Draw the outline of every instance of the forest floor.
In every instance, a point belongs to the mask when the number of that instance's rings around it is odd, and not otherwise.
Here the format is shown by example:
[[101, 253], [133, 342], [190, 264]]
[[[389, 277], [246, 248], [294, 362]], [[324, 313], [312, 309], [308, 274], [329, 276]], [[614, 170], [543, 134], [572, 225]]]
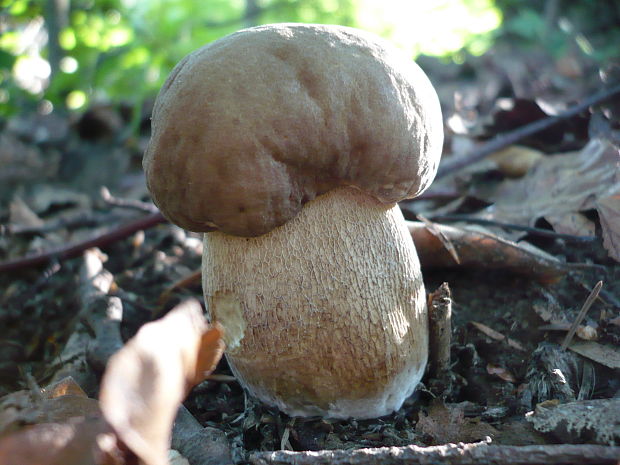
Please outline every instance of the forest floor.
[[[565, 444], [620, 444], [620, 236], [620, 97], [616, 94], [544, 130], [523, 137], [489, 156], [443, 175], [421, 199], [401, 204], [407, 220], [423, 219], [462, 230], [483, 231], [514, 242], [516, 256], [504, 254], [496, 243], [472, 244], [465, 264], [422, 262], [427, 293], [448, 282], [452, 297], [450, 364], [439, 380], [426, 376], [420, 389], [395, 414], [372, 420], [294, 419], [247, 399], [222, 359], [213, 375], [193, 389], [183, 404], [201, 424], [224, 432], [226, 446], [236, 462], [247, 462], [253, 452], [286, 449], [296, 451], [479, 442], [515, 446]], [[131, 106], [98, 104], [77, 115], [44, 114], [34, 111], [13, 116], [0, 127], [0, 259], [13, 265], [0, 269], [0, 436], [35, 422], [11, 403], [9, 394], [48, 385], [69, 373], [90, 398], [97, 399], [104, 362], [93, 360], [76, 371], [67, 355], [67, 343], [85, 321], [82, 249], [65, 258], [66, 246], [102, 236], [153, 213], [141, 168], [141, 157], [149, 136], [148, 104], [143, 109], [139, 127], [132, 127]], [[595, 64], [575, 55], [556, 60], [532, 51], [522, 52], [503, 48], [458, 65], [424, 57], [420, 63], [436, 86], [442, 102], [447, 133], [442, 168], [473, 153], [497, 136], [561, 112], [620, 82], [618, 67], [600, 73]], [[121, 337], [126, 342], [144, 323], [157, 319], [187, 297], [201, 297], [200, 283], [195, 280], [167, 291], [200, 268], [201, 238], [164, 222], [141, 230], [90, 245], [100, 247], [99, 260], [114, 279], [106, 294], [119, 298], [122, 305]], [[565, 338], [588, 296], [599, 280], [603, 287], [571, 338]], [[52, 250], [64, 250], [35, 265], [19, 259]], [[540, 272], [540, 261], [551, 264], [551, 275]], [[537, 247], [533, 253], [524, 243]]]

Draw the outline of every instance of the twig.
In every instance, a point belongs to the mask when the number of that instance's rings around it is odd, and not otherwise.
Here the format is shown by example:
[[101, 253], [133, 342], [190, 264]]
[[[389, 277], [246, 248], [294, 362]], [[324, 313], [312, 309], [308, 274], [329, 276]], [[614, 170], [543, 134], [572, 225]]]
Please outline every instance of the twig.
[[139, 200], [119, 198], [112, 195], [107, 187], [101, 187], [100, 194], [102, 199], [106, 204], [119, 207], [133, 209], [149, 213], [153, 213], [158, 212], [158, 208], [152, 203], [148, 202], [144, 202]]
[[138, 231], [148, 229], [154, 226], [167, 221], [159, 211], [127, 224], [121, 226], [111, 231], [87, 240], [68, 246], [55, 249], [51, 251], [22, 258], [10, 261], [0, 262], [0, 272], [7, 272], [46, 264], [52, 260], [64, 260], [78, 256], [84, 251], [90, 248], [97, 247], [104, 247], [112, 243], [125, 238]]
[[429, 367], [430, 377], [435, 378], [440, 376], [450, 368], [451, 322], [451, 293], [448, 284], [444, 282], [437, 290], [429, 295], [429, 302], [428, 306], [429, 312]]
[[525, 138], [548, 128], [580, 113], [589, 107], [603, 102], [610, 99], [620, 93], [620, 84], [609, 89], [605, 89], [587, 98], [582, 102], [567, 110], [557, 115], [551, 116], [502, 134], [497, 135], [496, 137], [474, 149], [466, 155], [452, 162], [446, 162], [440, 166], [437, 174], [437, 178], [443, 177], [480, 160], [495, 152], [515, 143]]
[[508, 346], [515, 349], [523, 352], [526, 350], [521, 343], [508, 337], [501, 333], [488, 326], [478, 322], [474, 321], [469, 321], [473, 326], [481, 332], [490, 338], [502, 342], [506, 342]]
[[194, 271], [190, 274], [173, 283], [173, 284], [165, 289], [160, 295], [157, 300], [158, 306], [163, 307], [168, 301], [172, 295], [176, 290], [183, 289], [200, 283], [202, 275], [201, 269]]
[[294, 452], [290, 451], [261, 452], [253, 454], [250, 458], [251, 463], [257, 465], [408, 465], [437, 463], [456, 465], [496, 465], [573, 464], [588, 465], [592, 464], [603, 465], [616, 465], [620, 454], [620, 447], [612, 447], [596, 445], [570, 445], [494, 446], [483, 442], [471, 444], [450, 444], [428, 447], [411, 446], [401, 447], [387, 447], [372, 449]]
[[[91, 392], [97, 384], [97, 378], [94, 372], [88, 368], [88, 354], [96, 340], [93, 333], [99, 337], [102, 320], [107, 320], [106, 309], [100, 306], [107, 306], [108, 294], [113, 282], [113, 275], [103, 267], [101, 253], [95, 249], [85, 251], [83, 255], [83, 261], [79, 274], [79, 285], [76, 292], [80, 302], [80, 310], [70, 337], [64, 347], [58, 362], [59, 366], [53, 377], [52, 382], [59, 381], [70, 375], [86, 392]], [[123, 345], [120, 339], [120, 316], [116, 321], [119, 344]]]
[[565, 337], [561, 345], [561, 350], [565, 351], [572, 339], [578, 327], [584, 318], [593, 303], [598, 296], [604, 282], [599, 281], [592, 290], [583, 305], [580, 311], [577, 316], [573, 322], [569, 331]]
[[109, 295], [114, 279], [113, 275], [103, 267], [102, 254], [98, 249], [85, 250], [83, 257], [83, 263], [80, 273], [80, 284], [78, 291], [82, 308], [80, 312], [81, 321], [75, 333], [82, 333], [89, 342], [83, 346], [88, 364], [98, 372], [103, 372], [110, 356], [120, 349], [123, 345], [120, 328], [123, 311], [123, 304], [119, 297]]

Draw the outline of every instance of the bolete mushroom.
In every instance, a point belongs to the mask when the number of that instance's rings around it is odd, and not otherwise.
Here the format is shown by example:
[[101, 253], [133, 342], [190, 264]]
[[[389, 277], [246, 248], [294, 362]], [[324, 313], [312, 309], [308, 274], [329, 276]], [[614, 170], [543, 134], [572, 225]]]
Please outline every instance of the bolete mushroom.
[[220, 322], [226, 330], [227, 359], [238, 380], [251, 394], [291, 415], [368, 418], [386, 415], [399, 408], [420, 381], [427, 361], [427, 317], [424, 288], [415, 247], [396, 201], [417, 196], [432, 182], [438, 166], [443, 138], [441, 113], [437, 95], [426, 76], [417, 65], [381, 39], [359, 30], [336, 26], [296, 24], [274, 24], [242, 30], [214, 42], [188, 55], [177, 65], [161, 89], [153, 110], [152, 137], [143, 161], [152, 198], [167, 218], [184, 228], [204, 233], [203, 282], [205, 302], [211, 318]]

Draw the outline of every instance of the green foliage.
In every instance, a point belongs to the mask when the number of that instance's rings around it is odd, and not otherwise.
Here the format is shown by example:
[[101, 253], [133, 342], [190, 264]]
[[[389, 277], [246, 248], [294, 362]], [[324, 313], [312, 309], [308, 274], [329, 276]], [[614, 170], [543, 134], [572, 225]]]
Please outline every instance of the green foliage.
[[[52, 102], [55, 106], [76, 108], [90, 100], [119, 100], [140, 101], [155, 94], [170, 70], [183, 56], [198, 47], [243, 27], [270, 22], [290, 21], [301, 22], [331, 22], [353, 26], [354, 10], [353, 0], [257, 0], [254, 12], [247, 8], [252, 2], [241, 0], [213, 0], [202, 2], [190, 0], [109, 0], [105, 1], [73, 0], [66, 24], [57, 37], [64, 56], [60, 63], [60, 70], [54, 74], [44, 94], [39, 96]], [[3, 10], [9, 13], [2, 18], [2, 24], [7, 31], [0, 41], [0, 110], [4, 114], [16, 105], [24, 105], [26, 96], [11, 79], [11, 70], [19, 56], [26, 55], [18, 43], [33, 22], [47, 14], [40, 2], [29, 2], [25, 0], [2, 0]], [[47, 57], [48, 50], [42, 47], [41, 54]], [[47, 23], [55, 18], [45, 17]]]
[[[137, 104], [155, 95], [168, 73], [183, 56], [200, 46], [241, 28], [259, 24], [278, 22], [327, 23], [361, 27], [386, 36], [413, 56], [418, 53], [441, 54], [451, 53], [465, 46], [475, 53], [482, 53], [490, 44], [488, 31], [499, 25], [500, 17], [491, 0], [440, 0], [428, 3], [411, 0], [256, 0], [53, 0], [0, 0], [3, 12], [0, 16], [0, 30], [4, 31], [0, 41], [0, 113], [5, 114], [19, 107], [36, 105], [41, 99], [49, 100], [55, 108], [77, 109], [91, 101], [127, 101]], [[24, 47], [23, 40], [34, 27], [49, 31], [52, 24], [62, 24], [56, 36], [47, 44], [39, 38], [28, 47]], [[50, 7], [54, 2], [70, 4], [70, 10], [63, 16], [54, 15]], [[39, 82], [28, 86], [23, 81], [39, 75]], [[57, 64], [51, 47], [55, 42], [59, 47]], [[22, 74], [16, 73], [19, 64]], [[49, 61], [42, 63], [39, 56]]]
[[575, 50], [597, 62], [620, 59], [620, 4], [616, 1], [586, 1], [576, 2], [553, 0], [542, 2], [538, 0], [495, 0], [504, 13], [504, 23], [499, 36], [505, 39], [515, 40], [522, 45], [546, 49], [553, 56], [558, 57]]

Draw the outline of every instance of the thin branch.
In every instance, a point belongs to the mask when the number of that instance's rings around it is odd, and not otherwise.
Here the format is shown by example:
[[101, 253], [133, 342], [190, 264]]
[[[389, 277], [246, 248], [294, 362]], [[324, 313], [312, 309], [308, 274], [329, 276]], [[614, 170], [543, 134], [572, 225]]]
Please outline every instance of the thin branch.
[[472, 164], [502, 149], [536, 133], [540, 132], [580, 113], [592, 106], [608, 100], [620, 93], [620, 84], [609, 89], [605, 89], [593, 95], [577, 105], [559, 114], [542, 119], [508, 132], [499, 135], [487, 142], [472, 150], [470, 153], [451, 162], [446, 162], [440, 166], [436, 178], [440, 178], [459, 170], [464, 167]]
[[139, 200], [120, 198], [112, 195], [107, 187], [101, 187], [100, 193], [102, 200], [107, 204], [113, 206], [125, 208], [138, 210], [144, 212], [150, 213], [154, 213], [159, 211], [157, 207], [153, 203], [149, 202], [144, 202]]
[[428, 299], [429, 341], [429, 374], [431, 378], [437, 378], [443, 375], [449, 370], [450, 366], [451, 326], [452, 304], [451, 292], [448, 283], [444, 282], [436, 291], [429, 294]]
[[85, 250], [95, 247], [104, 247], [112, 243], [125, 238], [141, 230], [145, 230], [167, 221], [160, 212], [157, 212], [127, 224], [121, 226], [111, 231], [81, 242], [42, 253], [10, 261], [0, 262], [0, 272], [8, 272], [30, 267], [44, 265], [53, 260], [63, 260], [76, 257], [82, 254]]
[[371, 448], [366, 449], [301, 452], [283, 451], [253, 453], [249, 460], [255, 465], [404, 465], [427, 464], [436, 463], [458, 465], [500, 465], [571, 464], [587, 465], [592, 464], [603, 464], [616, 465], [620, 454], [620, 447], [612, 447], [586, 444], [578, 445], [568, 445], [500, 446], [490, 445], [486, 442], [468, 444], [448, 444], [440, 446], [424, 447], [415, 446]]
[[566, 350], [572, 339], [578, 327], [584, 318], [590, 308], [598, 296], [601, 289], [603, 285], [603, 281], [599, 281], [592, 290], [583, 305], [581, 309], [570, 328], [564, 340], [561, 345], [561, 350]]

